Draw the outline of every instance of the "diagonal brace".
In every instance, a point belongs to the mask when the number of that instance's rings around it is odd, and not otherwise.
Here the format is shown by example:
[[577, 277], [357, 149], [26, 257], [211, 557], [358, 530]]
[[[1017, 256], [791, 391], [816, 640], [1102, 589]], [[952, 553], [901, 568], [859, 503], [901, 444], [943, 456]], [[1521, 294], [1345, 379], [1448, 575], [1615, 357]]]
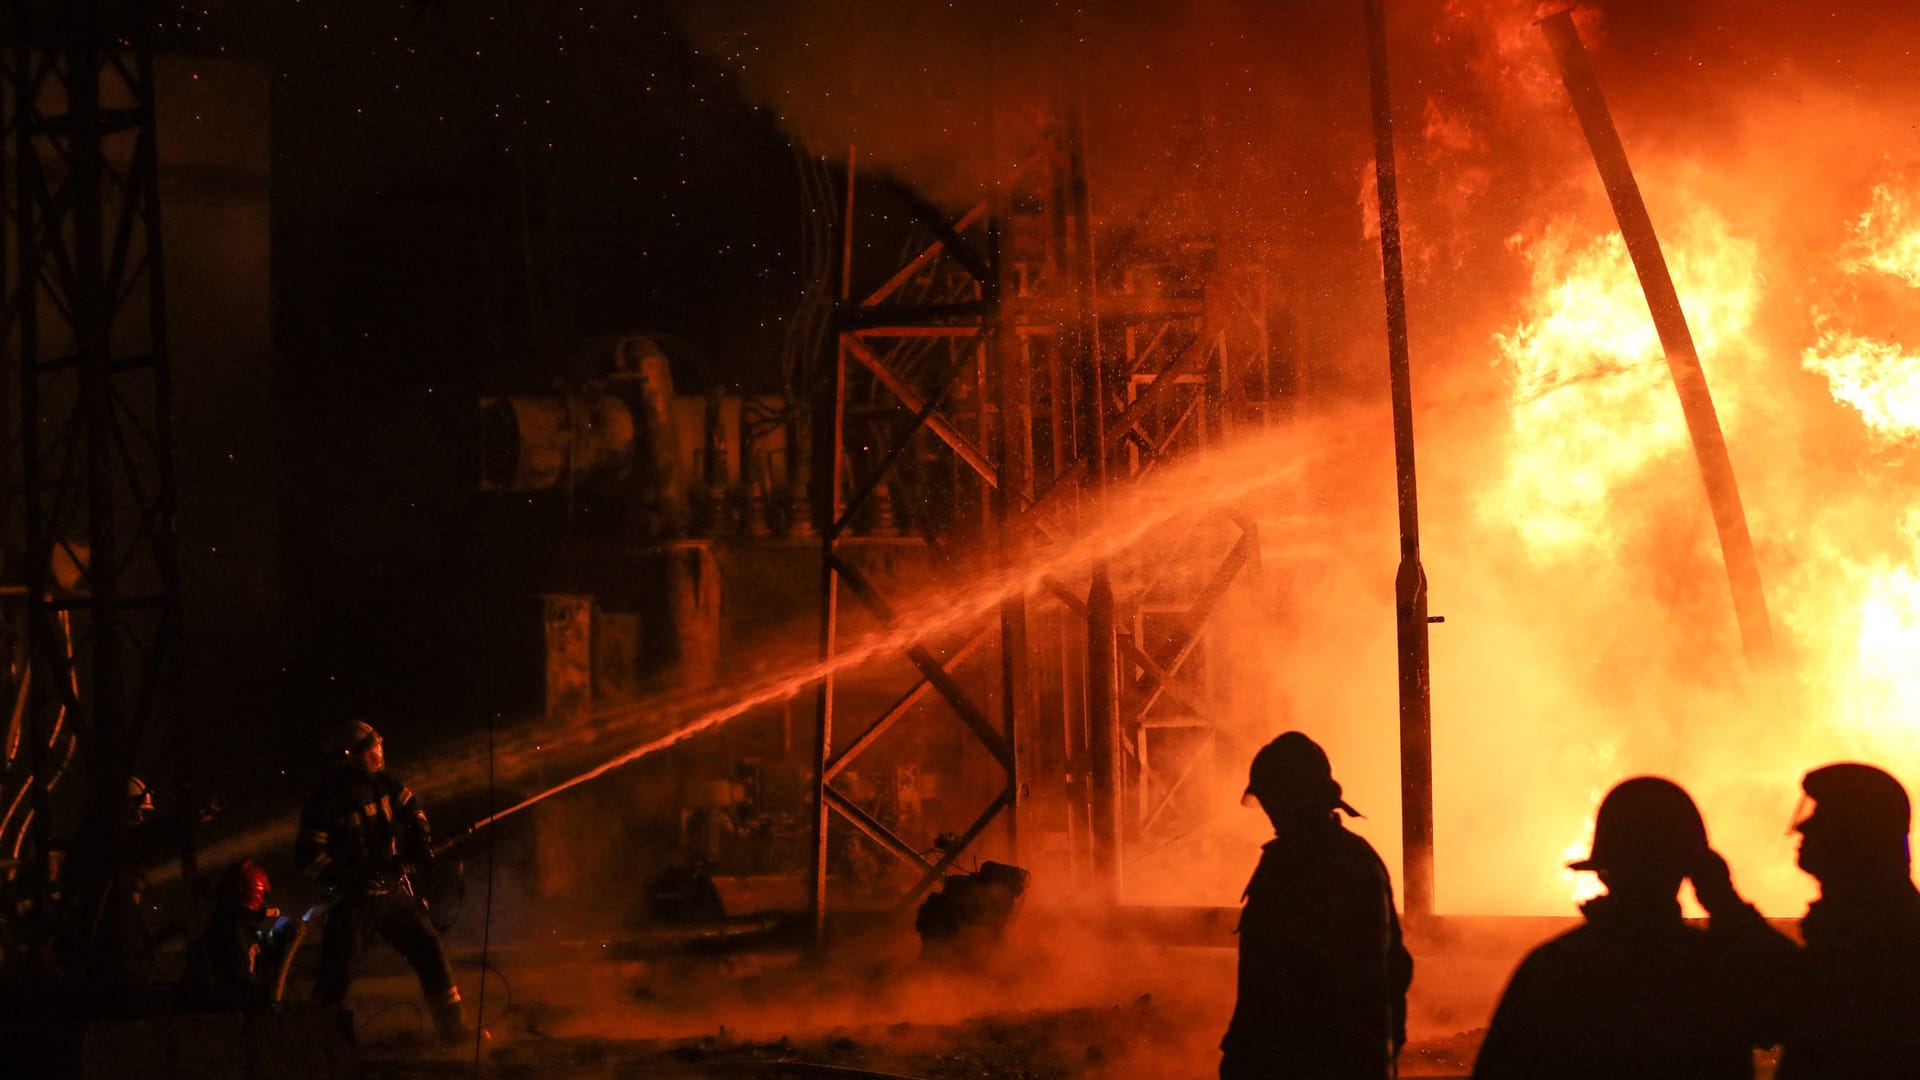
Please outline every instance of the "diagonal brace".
[[930, 866], [927, 859], [917, 850], [838, 791], [830, 786], [822, 786], [822, 796], [827, 803], [860, 831], [890, 853], [907, 862], [924, 867]]
[[[923, 677], [946, 699], [963, 722], [1003, 767], [1012, 768], [1012, 751], [1005, 739], [992, 725], [985, 714], [943, 664], [921, 643], [917, 641], [902, 648], [907, 656], [922, 673]], [[872, 583], [863, 573], [836, 554], [831, 557], [835, 571], [842, 577], [885, 628], [891, 630], [897, 623], [897, 616]]]
[[[838, 775], [895, 723], [902, 718], [935, 687], [931, 681], [923, 677], [921, 681], [899, 699], [855, 740], [837, 754], [827, 767], [826, 777], [829, 782]], [[956, 664], [962, 662], [986, 642], [994, 627], [990, 625], [981, 629], [954, 654], [949, 663]]]
[[962, 835], [959, 843], [943, 853], [942, 857], [925, 871], [920, 879], [897, 903], [896, 911], [902, 911], [913, 904], [926, 890], [939, 881], [941, 877], [954, 863], [962, 852], [966, 851], [1003, 810], [1012, 805], [1013, 798], [1011, 791], [1003, 791], [996, 798]]
[[893, 371], [879, 355], [859, 338], [844, 334], [841, 340], [850, 355], [860, 363], [907, 408], [917, 414], [926, 412], [925, 426], [940, 438], [979, 475], [989, 487], [998, 487], [997, 469], [984, 453], [962, 432], [935, 409], [929, 409], [925, 400], [908, 382]]

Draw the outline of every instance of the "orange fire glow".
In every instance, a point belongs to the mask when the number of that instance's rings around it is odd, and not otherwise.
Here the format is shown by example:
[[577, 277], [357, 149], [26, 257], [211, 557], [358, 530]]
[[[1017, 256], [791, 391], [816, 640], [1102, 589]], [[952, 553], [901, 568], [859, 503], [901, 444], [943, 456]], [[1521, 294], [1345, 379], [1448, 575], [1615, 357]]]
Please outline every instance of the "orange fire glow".
[[[1742, 426], [1812, 415], [1819, 407], [1790, 381], [1791, 371], [1766, 361], [1782, 351], [1781, 330], [1759, 317], [1785, 293], [1761, 271], [1770, 254], [1700, 199], [1662, 241], [1746, 489], [1748, 514], [1762, 550], [1775, 625], [1789, 652], [1776, 701], [1676, 684], [1652, 696], [1664, 708], [1765, 725], [1770, 737], [1687, 752], [1688, 729], [1671, 720], [1655, 724], [1655, 740], [1625, 754], [1625, 774], [1668, 769], [1700, 794], [1744, 801], [1759, 777], [1781, 787], [1821, 761], [1857, 757], [1907, 774], [1920, 759], [1920, 733], [1911, 711], [1920, 698], [1920, 496], [1895, 478], [1920, 465], [1920, 352], [1882, 331], [1869, 335], [1824, 308], [1805, 311], [1815, 339], [1789, 346], [1804, 370], [1823, 376], [1830, 394], [1863, 428], [1870, 457], [1816, 477], [1771, 425], [1763, 435]], [[1531, 267], [1531, 285], [1514, 326], [1492, 340], [1511, 391], [1501, 475], [1478, 496], [1482, 523], [1506, 522], [1537, 568], [1593, 574], [1663, 510], [1649, 503], [1647, 479], [1657, 467], [1692, 469], [1690, 441], [1644, 299], [1618, 233], [1591, 235], [1561, 221], [1514, 245]], [[1846, 234], [1832, 265], [1842, 280], [1872, 280], [1906, 295], [1920, 284], [1920, 204], [1907, 188], [1884, 182], [1872, 189], [1870, 208], [1834, 226]], [[1737, 866], [1755, 867], [1759, 898], [1776, 910], [1791, 911], [1805, 891], [1767, 822], [1733, 822], [1720, 839]], [[1708, 541], [1700, 529], [1677, 542], [1634, 550], [1636, 557], [1674, 560], [1697, 571]], [[1576, 859], [1592, 837], [1591, 803], [1582, 822], [1571, 805], [1555, 818], [1579, 833], [1562, 854]], [[1562, 875], [1576, 902], [1600, 891], [1591, 874]], [[1855, 297], [1840, 307], [1862, 322], [1872, 306]], [[1660, 682], [1655, 672], [1628, 671], [1632, 680]], [[1667, 471], [1654, 482], [1672, 485], [1681, 472]]]
[[1915, 190], [1891, 183], [1875, 185], [1870, 208], [1862, 212], [1853, 224], [1853, 240], [1845, 268], [1852, 272], [1875, 272], [1895, 276], [1914, 288], [1920, 288], [1920, 196]]
[[1827, 378], [1834, 398], [1856, 410], [1872, 432], [1889, 439], [1909, 438], [1920, 432], [1920, 351], [1910, 350], [1899, 343], [1828, 327], [1823, 329], [1816, 344], [1803, 351], [1804, 367]]
[[[1512, 381], [1512, 441], [1505, 483], [1491, 494], [1488, 509], [1515, 522], [1532, 551], [1545, 557], [1572, 555], [1609, 530], [1610, 494], [1656, 459], [1687, 450], [1688, 436], [1655, 329], [1622, 238], [1616, 232], [1588, 240], [1561, 223], [1524, 250], [1532, 269], [1533, 290], [1518, 327], [1494, 338]], [[1687, 221], [1669, 255], [1675, 281], [1687, 309], [1696, 345], [1710, 376], [1741, 348], [1752, 322], [1760, 285], [1753, 242], [1731, 235], [1725, 222], [1707, 210], [1697, 210]], [[1739, 402], [1730, 398], [1721, 409], [1724, 423]]]

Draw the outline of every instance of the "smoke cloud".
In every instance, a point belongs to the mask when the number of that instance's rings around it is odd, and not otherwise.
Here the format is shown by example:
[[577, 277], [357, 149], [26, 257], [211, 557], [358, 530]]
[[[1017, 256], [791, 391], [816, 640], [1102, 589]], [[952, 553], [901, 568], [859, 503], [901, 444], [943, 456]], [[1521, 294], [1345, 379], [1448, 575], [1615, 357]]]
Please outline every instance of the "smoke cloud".
[[[1876, 4], [1585, 4], [1575, 12], [1674, 268], [1720, 404], [1787, 657], [1772, 673], [1745, 671], [1697, 473], [1644, 311], [1603, 194], [1534, 19], [1560, 6], [1516, 0], [1390, 4], [1428, 564], [1436, 614], [1434, 646], [1440, 905], [1456, 912], [1559, 912], [1580, 887], [1560, 866], [1580, 852], [1593, 804], [1612, 782], [1637, 772], [1666, 773], [1692, 786], [1741, 875], [1774, 913], [1793, 913], [1809, 892], [1783, 831], [1801, 770], [1856, 753], [1920, 779], [1898, 694], [1858, 697], [1866, 646], [1835, 627], [1901, 599], [1869, 595], [1915, 556], [1896, 477], [1912, 473], [1903, 445], [1875, 439], [1801, 362], [1823, 326], [1872, 324], [1893, 335], [1904, 293], [1843, 268], [1850, 235], [1878, 185], [1912, 178], [1914, 74], [1903, 49], [1920, 17]], [[1378, 847], [1398, 854], [1391, 584], [1395, 548], [1360, 6], [1204, 1], [1083, 6], [897, 4], [686, 5], [683, 20], [708, 52], [729, 61], [806, 147], [891, 172], [957, 205], [1006, 172], [1026, 145], [1019, 135], [1069, 94], [1085, 103], [1096, 213], [1108, 222], [1211, 235], [1277, 269], [1310, 350], [1307, 407], [1369, 434], [1288, 495], [1334, 542], [1278, 571], [1271, 634], [1240, 636], [1241, 667], [1270, 681], [1275, 713], [1242, 719], [1249, 732], [1301, 726], [1327, 743]], [[1173, 850], [1152, 865], [1194, 899], [1230, 904], [1244, 867], [1211, 854], [1184, 868]], [[1222, 789], [1220, 829], [1242, 843], [1260, 834]]]

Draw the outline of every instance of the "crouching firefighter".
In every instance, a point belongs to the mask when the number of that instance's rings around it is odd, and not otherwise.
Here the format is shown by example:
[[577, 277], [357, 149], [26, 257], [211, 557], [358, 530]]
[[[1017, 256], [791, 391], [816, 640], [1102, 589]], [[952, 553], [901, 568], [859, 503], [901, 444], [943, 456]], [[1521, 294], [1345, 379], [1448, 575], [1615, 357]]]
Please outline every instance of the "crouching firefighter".
[[441, 1040], [452, 1044], [471, 1037], [462, 1017], [461, 999], [444, 948], [422, 902], [413, 894], [412, 875], [427, 868], [433, 860], [428, 819], [412, 792], [386, 772], [382, 738], [368, 723], [355, 721], [331, 749], [327, 772], [304, 806], [295, 857], [301, 871], [321, 886], [325, 916], [315, 1000], [335, 1004], [345, 1000], [357, 961], [372, 938], [378, 937], [399, 952], [417, 975]]

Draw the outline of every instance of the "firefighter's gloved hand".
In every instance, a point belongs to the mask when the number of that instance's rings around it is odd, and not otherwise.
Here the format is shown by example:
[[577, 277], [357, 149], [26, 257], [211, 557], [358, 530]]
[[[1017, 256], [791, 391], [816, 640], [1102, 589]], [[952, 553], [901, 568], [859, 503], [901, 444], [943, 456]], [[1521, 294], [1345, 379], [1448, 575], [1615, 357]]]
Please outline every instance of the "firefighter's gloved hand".
[[1728, 863], [1717, 853], [1708, 848], [1697, 859], [1689, 874], [1696, 898], [1710, 916], [1730, 915], [1737, 913], [1747, 906], [1734, 888]]

